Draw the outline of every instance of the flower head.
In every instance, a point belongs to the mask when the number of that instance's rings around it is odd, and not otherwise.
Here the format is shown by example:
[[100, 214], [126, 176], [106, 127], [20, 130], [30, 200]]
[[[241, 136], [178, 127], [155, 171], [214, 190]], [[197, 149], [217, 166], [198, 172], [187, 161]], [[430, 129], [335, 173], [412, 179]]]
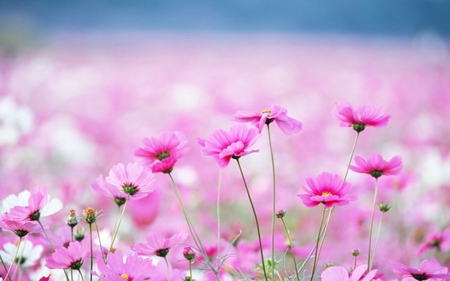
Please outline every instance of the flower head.
[[53, 269], [68, 269], [79, 270], [81, 267], [84, 261], [90, 254], [90, 242], [86, 239], [81, 242], [75, 241], [70, 243], [68, 247], [66, 248], [62, 246], [56, 249], [56, 250], [51, 256], [46, 259], [46, 267]]
[[308, 188], [303, 186], [303, 188], [308, 194], [300, 194], [298, 195], [307, 207], [313, 207], [319, 205], [320, 203], [324, 204], [326, 208], [329, 208], [338, 205], [343, 205], [347, 204], [351, 201], [356, 200], [356, 197], [348, 195], [351, 190], [351, 184], [343, 181], [339, 176], [331, 173], [324, 172], [318, 175], [316, 179], [308, 178], [306, 180]]
[[426, 259], [420, 263], [419, 268], [417, 269], [409, 267], [400, 263], [394, 263], [392, 270], [394, 273], [402, 275], [402, 280], [409, 281], [413, 281], [417, 280], [421, 281], [426, 280], [434, 280], [449, 279], [450, 277], [448, 273], [448, 268], [443, 266], [435, 259]]
[[122, 163], [119, 163], [110, 170], [109, 175], [106, 179], [107, 183], [114, 186], [126, 195], [128, 195], [130, 199], [138, 199], [142, 198], [146, 196], [154, 190], [155, 186], [154, 187], [155, 180], [152, 171], [140, 165], [135, 163], [129, 164], [125, 167]]
[[445, 230], [441, 231], [437, 231], [432, 233], [426, 237], [424, 242], [419, 246], [418, 250], [418, 254], [422, 254], [427, 251], [429, 250], [436, 249], [439, 251], [449, 251], [450, 249], [450, 227], [447, 227]]
[[184, 247], [183, 252], [183, 254], [184, 258], [188, 260], [188, 261], [192, 261], [195, 257], [196, 256], [196, 252], [190, 247]]
[[147, 259], [140, 257], [136, 254], [127, 256], [125, 260], [123, 255], [120, 251], [116, 251], [116, 252], [108, 254], [107, 259], [107, 265], [101, 260], [97, 263], [100, 273], [101, 280], [107, 281], [128, 280], [137, 281], [141, 281], [148, 280], [151, 274], [155, 267], [152, 263], [152, 259]]
[[256, 113], [244, 110], [240, 110], [233, 116], [232, 120], [243, 123], [250, 122], [254, 126], [258, 128], [261, 134], [262, 129], [265, 124], [269, 124], [275, 121], [279, 128], [287, 135], [293, 134], [299, 132], [302, 128], [302, 123], [288, 116], [287, 115], [287, 110], [284, 108], [273, 104], [270, 108], [265, 109], [260, 113]]
[[355, 268], [351, 274], [348, 271], [345, 267], [339, 266], [333, 266], [329, 267], [322, 272], [321, 277], [322, 281], [371, 281], [375, 276], [378, 270], [373, 270], [369, 272], [365, 275], [367, 269], [367, 265], [362, 265]]
[[16, 219], [8, 217], [8, 213], [5, 213], [1, 219], [0, 220], [0, 226], [3, 230], [8, 231], [14, 232], [17, 236], [22, 237], [23, 237], [30, 233], [38, 233], [42, 230], [39, 224], [33, 221], [17, 221]]
[[366, 126], [381, 127], [386, 126], [390, 118], [390, 114], [384, 114], [384, 110], [382, 106], [366, 105], [360, 106], [355, 108], [351, 106], [348, 102], [341, 102], [337, 103], [332, 111], [332, 115], [340, 121], [339, 125], [342, 127], [353, 127], [354, 131], [360, 132], [364, 130]]
[[178, 160], [180, 158], [188, 152], [190, 148], [186, 147], [187, 141], [185, 136], [179, 132], [165, 131], [160, 133], [158, 137], [145, 138], [142, 140], [143, 146], [136, 149], [135, 152], [136, 161], [142, 165], [149, 166], [153, 172], [160, 172], [169, 173], [172, 171], [173, 167]]
[[[39, 245], [33, 246], [32, 242], [28, 240], [25, 240], [20, 243], [19, 250], [17, 251], [18, 246], [12, 243], [6, 243], [3, 245], [4, 251], [0, 249], [0, 253], [3, 259], [6, 264], [11, 264], [14, 262], [20, 265], [22, 267], [30, 267], [34, 265], [36, 261], [40, 258], [43, 251], [43, 246]], [[13, 260], [16, 250], [19, 256], [16, 256], [14, 261]]]
[[99, 175], [95, 182], [91, 184], [92, 188], [99, 193], [104, 195], [113, 199], [114, 201], [119, 207], [125, 203], [127, 196], [123, 189], [118, 189], [117, 186], [113, 185], [109, 183], [104, 179], [103, 175]]
[[403, 166], [401, 157], [395, 156], [388, 161], [386, 161], [378, 154], [374, 154], [366, 161], [362, 158], [356, 155], [354, 161], [355, 159], [356, 166], [351, 165], [349, 168], [354, 171], [360, 173], [366, 173], [371, 175], [376, 178], [377, 178], [383, 175], [395, 175], [399, 174]]
[[238, 158], [260, 150], [248, 150], [257, 140], [260, 136], [258, 130], [254, 127], [249, 129], [246, 125], [239, 124], [233, 126], [227, 131], [222, 130], [220, 129], [215, 131], [206, 139], [198, 139], [198, 143], [202, 146], [201, 152], [207, 156], [212, 156], [221, 168], [225, 168], [229, 163], [232, 158]]
[[156, 255], [161, 257], [165, 257], [168, 253], [170, 248], [178, 244], [183, 242], [187, 238], [188, 234], [186, 231], [182, 231], [179, 233], [175, 234], [169, 238], [164, 237], [160, 234], [154, 234], [147, 237], [147, 243], [145, 244], [140, 243], [133, 246], [131, 249], [141, 255], [149, 255], [147, 256]]

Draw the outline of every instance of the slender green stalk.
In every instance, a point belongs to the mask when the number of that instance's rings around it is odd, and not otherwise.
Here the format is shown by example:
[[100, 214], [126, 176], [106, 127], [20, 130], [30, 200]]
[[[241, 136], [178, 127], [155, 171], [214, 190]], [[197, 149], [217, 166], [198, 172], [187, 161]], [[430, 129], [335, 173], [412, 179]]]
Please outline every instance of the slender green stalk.
[[258, 237], [260, 249], [260, 253], [262, 262], [262, 266], [264, 275], [266, 281], [268, 281], [267, 276], [264, 259], [262, 243], [258, 219], [254, 205], [247, 185], [244, 174], [238, 157], [234, 158], [235, 159], [236, 159], [243, 181], [248, 197], [253, 213], [255, 220]]
[[168, 262], [166, 257], [164, 257], [165, 263], [166, 263], [167, 273], [167, 280], [171, 280], [170, 277], [170, 270]]
[[19, 241], [17, 248], [13, 257], [12, 260], [11, 264], [6, 274], [6, 277], [4, 279], [10, 278], [10, 273], [13, 266], [16, 260], [19, 249], [22, 241], [22, 236], [21, 238], [20, 236]]
[[371, 219], [369, 233], [369, 237], [368, 256], [368, 269], [366, 270], [370, 271], [372, 267], [371, 247], [372, 245], [372, 237], [373, 227], [374, 217], [376, 205], [378, 190], [378, 178], [376, 178], [375, 190], [374, 195], [373, 202]]
[[192, 262], [191, 261], [187, 261], [189, 262], [189, 272], [190, 280], [193, 281], [192, 275], [193, 277], [192, 270]]
[[385, 213], [383, 212], [382, 212], [379, 223], [377, 233], [375, 245], [373, 254], [371, 264], [373, 264], [375, 257], [375, 256], [377, 249], [380, 235], [381, 231], [382, 224], [383, 218]]
[[90, 274], [90, 281], [92, 281], [92, 278], [93, 274], [92, 274], [94, 263], [93, 246], [93, 242], [92, 227], [92, 223], [89, 223], [90, 242], [90, 269], [91, 267]]
[[320, 253], [319, 248], [319, 244], [321, 237], [324, 225], [323, 226], [325, 215], [326, 207], [324, 206], [321, 219], [318, 235], [316, 239], [316, 243], [315, 247], [316, 249], [315, 253], [314, 262], [312, 270], [311, 277], [310, 281], [311, 281], [314, 279], [314, 275], [316, 270], [319, 257]]
[[[6, 273], [7, 269], [7, 268], [5, 264], [1, 255], [0, 256], [0, 260], [2, 264], [5, 271]], [[9, 279], [11, 281], [12, 281], [10, 276]]]
[[114, 231], [110, 247], [109, 248], [109, 252], [111, 252], [113, 248], [114, 243], [116, 238], [117, 237], [120, 226], [123, 219], [127, 204], [128, 204], [129, 199], [129, 195], [127, 195], [127, 198], [124, 204], [123, 205], [122, 211], [118, 222], [117, 225], [117, 226], [114, 230]]
[[288, 248], [291, 250], [294, 264], [296, 275], [297, 281], [301, 281], [300, 280], [298, 273], [299, 272], [297, 266], [297, 264], [294, 251], [293, 250], [293, 244], [290, 235], [290, 231], [289, 231], [283, 218], [281, 217], [282, 222], [286, 232], [288, 239], [290, 247]]
[[102, 258], [105, 264], [106, 264], [106, 257], [104, 253], [102, 245], [101, 240], [100, 234], [97, 222], [95, 220], [95, 225], [98, 237], [100, 250], [102, 255]]
[[[220, 200], [222, 181], [222, 169], [219, 169], [219, 178], [217, 196], [217, 204], [216, 208], [217, 216], [217, 256], [220, 257], [220, 249], [221, 231], [220, 226], [221, 222], [220, 217]], [[191, 268], [191, 263], [190, 266]], [[192, 280], [192, 275], [191, 278]]]
[[84, 278], [82, 274], [80, 269], [78, 269], [78, 271], [82, 281], [84, 281]]
[[218, 270], [215, 269], [206, 253], [199, 237], [193, 225], [188, 216], [185, 208], [180, 194], [177, 186], [171, 174], [172, 173], [168, 173], [175, 194], [180, 205], [191, 235], [200, 253], [203, 257], [206, 263], [206, 264], [211, 270], [216, 277], [217, 280], [221, 280], [218, 274]]
[[[271, 158], [272, 174], [272, 215], [271, 236], [271, 258], [272, 262], [275, 262], [275, 233], [276, 201], [276, 185], [275, 164], [273, 150], [270, 131], [270, 127], [267, 123], [267, 128], [269, 144]], [[275, 266], [272, 266], [272, 273], [271, 271], [272, 280], [274, 280], [275, 270]]]

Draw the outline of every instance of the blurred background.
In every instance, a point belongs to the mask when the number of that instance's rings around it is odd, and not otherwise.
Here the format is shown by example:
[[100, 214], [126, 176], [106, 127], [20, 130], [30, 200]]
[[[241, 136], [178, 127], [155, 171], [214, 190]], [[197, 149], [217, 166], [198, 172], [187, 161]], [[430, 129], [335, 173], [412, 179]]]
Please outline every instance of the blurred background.
[[[191, 210], [202, 210], [206, 236], [215, 224], [215, 207], [213, 203], [217, 195], [218, 169], [212, 159], [202, 156], [196, 140], [219, 128], [226, 129], [233, 124], [229, 118], [240, 109], [258, 112], [273, 104], [287, 108], [289, 115], [304, 123], [303, 131], [294, 136], [285, 136], [274, 126], [274, 147], [276, 155], [279, 191], [277, 206], [294, 212], [287, 220], [292, 231], [308, 229], [295, 237], [300, 245], [311, 243], [316, 232], [318, 211], [304, 208], [297, 197], [306, 177], [313, 177], [324, 171], [341, 174], [345, 171], [354, 135], [350, 128], [340, 128], [330, 113], [336, 102], [347, 101], [356, 106], [367, 104], [382, 105], [392, 116], [388, 127], [379, 129], [369, 128], [363, 132], [356, 154], [366, 158], [373, 153], [380, 153], [387, 159], [400, 154], [404, 161], [404, 174], [395, 181], [383, 183], [388, 186], [380, 197], [399, 206], [389, 222], [379, 251], [394, 260], [408, 262], [430, 229], [442, 229], [448, 225], [450, 195], [450, 129], [448, 123], [450, 119], [450, 0], [365, 1], [271, 1], [267, 0], [191, 1], [166, 0], [162, 1], [0, 1], [0, 194], [2, 198], [39, 184], [50, 186], [54, 195], [66, 202], [65, 211], [72, 207], [80, 209], [93, 205], [108, 212], [115, 205], [96, 195], [89, 185], [101, 174], [107, 175], [113, 164], [134, 162], [133, 152], [140, 144], [143, 137], [157, 136], [163, 130], [181, 131], [187, 136], [191, 150], [179, 163], [173, 173]], [[350, 225], [337, 225], [334, 237], [339, 246], [327, 256], [330, 260], [364, 244], [367, 236], [367, 216], [373, 183], [352, 173], [349, 178], [361, 199], [356, 207], [345, 207], [337, 216]], [[158, 190], [153, 201], [154, 210], [139, 213], [139, 206], [131, 213], [135, 228], [176, 229], [182, 218], [166, 177], [158, 174]], [[270, 207], [267, 201], [271, 180], [267, 140], [264, 135], [258, 143], [261, 152], [243, 159], [263, 222], [270, 222]], [[252, 219], [239, 215], [249, 211], [246, 200], [236, 209], [236, 194], [243, 192], [237, 169], [231, 165], [223, 173], [223, 185], [227, 190], [222, 199], [228, 210], [223, 220], [229, 231], [223, 237], [232, 237], [238, 229], [244, 229], [243, 239], [251, 239]], [[388, 251], [399, 243], [404, 246], [395, 256]], [[352, 261], [351, 257], [344, 256], [341, 260]]]

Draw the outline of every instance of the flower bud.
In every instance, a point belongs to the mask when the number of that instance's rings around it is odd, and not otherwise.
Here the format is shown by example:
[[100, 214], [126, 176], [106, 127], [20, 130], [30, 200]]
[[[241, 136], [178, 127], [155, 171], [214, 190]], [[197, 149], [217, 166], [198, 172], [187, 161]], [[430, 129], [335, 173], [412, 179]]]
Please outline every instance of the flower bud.
[[184, 247], [183, 254], [184, 258], [188, 260], [188, 261], [192, 261], [195, 257], [196, 256], [196, 252], [191, 249], [193, 248], [189, 247]]
[[76, 232], [74, 234], [74, 238], [75, 240], [80, 242], [85, 238], [84, 229], [80, 227], [79, 226], [76, 230]]
[[351, 251], [352, 256], [356, 257], [360, 255], [360, 251], [357, 249]]
[[286, 212], [286, 210], [280, 210], [276, 212], [276, 217], [279, 218], [283, 218], [285, 216]]
[[95, 223], [98, 217], [98, 213], [100, 213], [91, 207], [86, 208], [88, 209], [83, 210], [83, 217], [85, 221], [89, 224]]
[[74, 209], [71, 209], [69, 212], [66, 222], [66, 224], [72, 228], [76, 226], [79, 222], [78, 217], [77, 219], [76, 213]]
[[380, 211], [386, 213], [384, 212], [388, 212], [391, 208], [393, 206], [391, 206], [387, 204], [379, 204], [379, 209]]

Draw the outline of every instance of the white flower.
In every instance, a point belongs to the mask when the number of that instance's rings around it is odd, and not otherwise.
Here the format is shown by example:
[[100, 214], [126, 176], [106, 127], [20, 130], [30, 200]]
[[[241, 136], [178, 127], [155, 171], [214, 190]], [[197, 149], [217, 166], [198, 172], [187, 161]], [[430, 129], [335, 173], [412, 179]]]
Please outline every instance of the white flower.
[[[18, 195], [12, 194], [6, 197], [2, 202], [2, 208], [1, 213], [9, 212], [13, 207], [18, 206], [29, 206], [30, 191], [26, 190], [19, 193]], [[51, 215], [61, 210], [63, 206], [62, 201], [57, 198], [52, 198], [48, 194], [48, 201], [45, 205], [40, 211], [40, 216], [43, 217]]]
[[[20, 260], [19, 265], [22, 267], [30, 267], [34, 265], [36, 261], [40, 258], [43, 251], [43, 245], [36, 245], [34, 248], [33, 245], [29, 240], [25, 240], [20, 243], [19, 249], [17, 253], [16, 262]], [[4, 251], [0, 249], [0, 253], [5, 263], [11, 265], [13, 262], [13, 258], [17, 250], [17, 245], [11, 243], [7, 243], [3, 245]]]

